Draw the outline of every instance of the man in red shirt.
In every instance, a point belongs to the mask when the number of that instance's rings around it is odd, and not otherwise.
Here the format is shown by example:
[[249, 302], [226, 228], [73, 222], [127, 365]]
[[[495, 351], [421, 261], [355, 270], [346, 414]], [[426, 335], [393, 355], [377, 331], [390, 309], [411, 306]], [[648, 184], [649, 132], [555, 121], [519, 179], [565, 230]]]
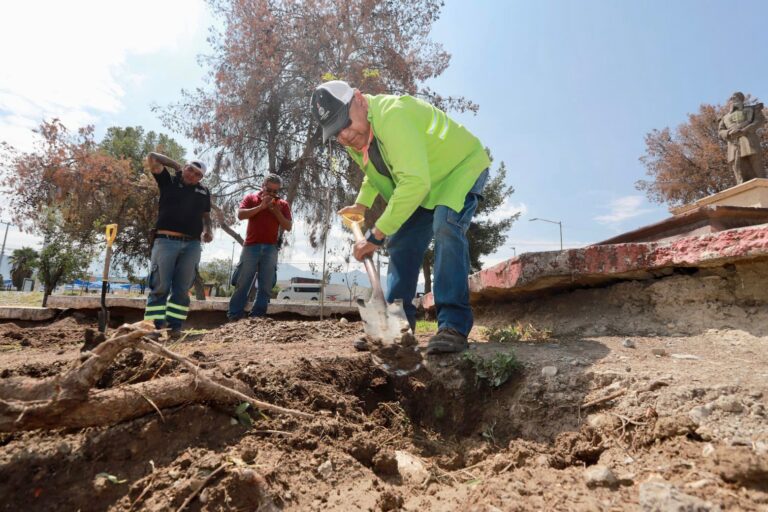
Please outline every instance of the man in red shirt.
[[255, 276], [258, 271], [258, 292], [250, 313], [251, 317], [265, 316], [275, 280], [278, 252], [277, 242], [280, 228], [290, 232], [292, 225], [292, 218], [289, 204], [278, 196], [281, 186], [281, 178], [276, 175], [268, 175], [264, 182], [261, 191], [246, 195], [242, 201], [238, 213], [238, 220], [248, 219], [246, 240], [242, 250], [240, 259], [233, 277], [236, 287], [229, 303], [228, 316], [229, 320], [237, 320], [245, 316], [245, 309], [247, 298]]

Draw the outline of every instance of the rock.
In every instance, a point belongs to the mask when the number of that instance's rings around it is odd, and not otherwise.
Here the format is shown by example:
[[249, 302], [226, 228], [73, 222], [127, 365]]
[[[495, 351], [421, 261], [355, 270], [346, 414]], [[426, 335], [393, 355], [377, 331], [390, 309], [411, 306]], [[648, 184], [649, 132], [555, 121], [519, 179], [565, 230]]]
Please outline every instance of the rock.
[[348, 324], [350, 322], [344, 317], [343, 317], [339, 320], [339, 324], [344, 325]]
[[698, 425], [702, 424], [705, 418], [707, 418], [711, 413], [711, 406], [707, 405], [697, 406], [691, 409], [688, 414], [692, 421]]
[[655, 348], [651, 350], [651, 351], [653, 355], [661, 357], [669, 355], [666, 349], [660, 348]]
[[715, 453], [715, 449], [713, 445], [710, 443], [708, 443], [703, 447], [702, 452], [702, 456], [704, 457], [708, 457]]
[[639, 498], [641, 510], [648, 512], [720, 512], [720, 507], [683, 493], [670, 484], [657, 482], [646, 482], [640, 485]]
[[221, 340], [225, 343], [230, 343], [234, 341], [234, 337], [232, 336], [226, 336]]
[[557, 373], [558, 371], [557, 367], [553, 366], [546, 366], [544, 367], [543, 367], [541, 372], [543, 377], [554, 377]]
[[374, 472], [379, 475], [389, 476], [398, 474], [398, 464], [394, 453], [389, 450], [381, 450], [373, 457], [372, 461]]
[[753, 390], [748, 393], [748, 396], [755, 399], [759, 399], [762, 398], [763, 394], [763, 392], [759, 390]]
[[734, 413], [739, 413], [743, 412], [744, 408], [740, 401], [736, 397], [732, 396], [722, 396], [713, 402], [714, 408], [727, 412]]
[[429, 479], [429, 473], [423, 463], [419, 459], [405, 451], [399, 450], [395, 450], [395, 458], [397, 462], [397, 469], [403, 481], [418, 485]]
[[708, 485], [715, 484], [714, 480], [708, 479], [701, 479], [696, 481], [687, 483], [685, 486], [688, 488], [695, 490], [700, 489]]
[[318, 465], [317, 471], [320, 476], [324, 479], [328, 479], [333, 473], [333, 466], [331, 461], [327, 460], [319, 466]]
[[601, 465], [594, 465], [587, 468], [584, 472], [584, 477], [586, 485], [591, 488], [598, 487], [615, 487], [618, 483], [617, 478], [609, 467]]
[[627, 338], [623, 340], [622, 345], [623, 347], [628, 348], [636, 348], [636, 344], [635, 344], [634, 340], [630, 339], [631, 338]]
[[612, 430], [617, 427], [620, 426], [621, 422], [617, 417], [607, 414], [599, 413], [588, 416], [587, 423], [592, 427], [597, 430], [601, 430], [606, 429]]

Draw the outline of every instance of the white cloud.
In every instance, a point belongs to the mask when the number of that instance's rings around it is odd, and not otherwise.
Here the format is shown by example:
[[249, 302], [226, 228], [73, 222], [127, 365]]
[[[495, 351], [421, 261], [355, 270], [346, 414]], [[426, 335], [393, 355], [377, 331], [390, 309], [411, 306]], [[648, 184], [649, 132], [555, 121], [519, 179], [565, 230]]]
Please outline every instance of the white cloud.
[[610, 201], [609, 206], [610, 210], [608, 214], [597, 216], [593, 219], [602, 224], [614, 226], [626, 220], [640, 216], [653, 211], [652, 209], [642, 207], [645, 201], [643, 197], [638, 195], [631, 195], [618, 198]]
[[24, 2], [9, 2], [4, 5], [0, 25], [0, 99], [0, 138], [23, 150], [31, 149], [33, 138], [31, 130], [43, 120], [58, 116], [71, 130], [96, 121], [101, 114], [114, 114], [122, 110], [123, 85], [139, 83], [144, 77], [126, 68], [126, 57], [177, 49], [194, 33], [204, 29], [201, 25], [206, 10], [202, 0], [136, 0], [132, 2], [73, 0], [62, 2], [32, 0]]
[[486, 215], [478, 216], [478, 220], [487, 220], [490, 218], [499, 219], [508, 217], [519, 213], [521, 216], [525, 216], [528, 211], [528, 206], [524, 203], [515, 204], [508, 199], [505, 199], [503, 203], [494, 211]]

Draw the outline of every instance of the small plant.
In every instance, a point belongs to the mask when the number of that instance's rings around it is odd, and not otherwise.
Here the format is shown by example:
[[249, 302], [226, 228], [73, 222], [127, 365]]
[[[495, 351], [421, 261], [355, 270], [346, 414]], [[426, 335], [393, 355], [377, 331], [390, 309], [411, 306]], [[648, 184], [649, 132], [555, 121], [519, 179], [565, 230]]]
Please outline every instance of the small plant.
[[105, 478], [105, 479], [113, 484], [121, 484], [127, 482], [127, 479], [120, 479], [116, 476], [105, 472], [101, 472], [96, 475], [96, 478]]
[[510, 326], [498, 327], [486, 328], [486, 334], [489, 340], [489, 341], [503, 343], [518, 341], [522, 339], [522, 334], [517, 326]]
[[478, 386], [481, 380], [485, 381], [492, 387], [498, 387], [505, 383], [520, 367], [521, 365], [513, 352], [499, 353], [490, 358], [484, 358], [470, 352], [466, 352], [464, 356], [466, 360], [470, 362], [475, 372], [476, 383]]
[[240, 423], [243, 427], [249, 428], [253, 426], [253, 420], [247, 410], [252, 406], [247, 402], [243, 402], [239, 404], [235, 410], [235, 418], [231, 419], [233, 424]]
[[518, 322], [514, 325], [508, 325], [500, 327], [494, 327], [486, 328], [485, 331], [489, 341], [503, 343], [519, 341], [543, 341], [549, 339], [551, 335], [551, 330], [538, 328], [530, 323], [524, 325]]

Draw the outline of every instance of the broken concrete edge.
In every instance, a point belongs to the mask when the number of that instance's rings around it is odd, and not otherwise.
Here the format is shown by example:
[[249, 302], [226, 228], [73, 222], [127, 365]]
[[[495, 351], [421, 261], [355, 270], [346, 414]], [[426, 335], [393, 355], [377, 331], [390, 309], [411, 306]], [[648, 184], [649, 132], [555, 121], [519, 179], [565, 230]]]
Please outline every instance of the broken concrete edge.
[[[97, 310], [101, 308], [100, 297], [57, 296], [53, 295], [48, 298], [48, 307], [60, 310], [66, 309], [83, 310]], [[313, 318], [320, 318], [320, 304], [301, 304], [272, 302], [268, 307], [268, 314], [293, 314]], [[146, 298], [138, 297], [106, 297], [107, 308], [123, 308], [143, 310], [146, 304]], [[205, 301], [192, 300], [189, 305], [191, 314], [197, 311], [215, 311], [226, 312], [228, 308], [228, 301], [209, 300]], [[324, 316], [355, 316], [359, 314], [357, 306], [335, 304], [324, 306], [323, 311]]]
[[0, 321], [5, 320], [34, 321], [45, 321], [54, 318], [58, 311], [55, 309], [50, 308], [34, 307], [12, 306], [4, 306], [0, 308]]
[[[527, 299], [543, 293], [550, 293], [582, 286], [593, 286], [620, 280], [653, 278], [677, 268], [699, 268], [714, 267], [768, 258], [768, 224], [733, 229], [705, 235], [681, 238], [667, 242], [655, 242], [597, 245], [568, 250], [525, 253], [469, 276], [470, 302], [477, 303], [492, 299]], [[425, 309], [434, 309], [434, 296], [430, 293], [421, 298]]]

